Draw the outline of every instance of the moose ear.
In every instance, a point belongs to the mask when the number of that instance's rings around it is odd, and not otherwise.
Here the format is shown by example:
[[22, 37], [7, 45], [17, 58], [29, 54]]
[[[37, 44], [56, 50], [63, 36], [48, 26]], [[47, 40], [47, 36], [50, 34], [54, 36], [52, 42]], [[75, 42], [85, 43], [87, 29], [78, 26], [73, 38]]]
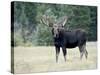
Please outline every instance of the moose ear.
[[67, 21], [67, 16], [65, 16], [62, 22], [63, 27], [66, 23]]

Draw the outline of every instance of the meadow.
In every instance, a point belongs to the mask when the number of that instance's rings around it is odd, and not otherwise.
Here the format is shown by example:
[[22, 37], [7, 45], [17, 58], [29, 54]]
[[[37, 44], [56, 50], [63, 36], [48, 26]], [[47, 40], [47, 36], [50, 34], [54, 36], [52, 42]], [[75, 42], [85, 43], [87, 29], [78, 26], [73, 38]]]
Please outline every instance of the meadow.
[[78, 70], [82, 70], [95, 69], [97, 68], [97, 42], [89, 42], [87, 43], [88, 59], [87, 58], [86, 60], [84, 55], [82, 60], [80, 60], [80, 53], [78, 47], [71, 49], [67, 49], [67, 61], [65, 62], [63, 57], [62, 50], [60, 50], [60, 54], [59, 56], [58, 63], [56, 63], [55, 51], [55, 47], [53, 46], [41, 46], [25, 47], [14, 47], [14, 69], [15, 73], [27, 73], [42, 72], [60, 71]]

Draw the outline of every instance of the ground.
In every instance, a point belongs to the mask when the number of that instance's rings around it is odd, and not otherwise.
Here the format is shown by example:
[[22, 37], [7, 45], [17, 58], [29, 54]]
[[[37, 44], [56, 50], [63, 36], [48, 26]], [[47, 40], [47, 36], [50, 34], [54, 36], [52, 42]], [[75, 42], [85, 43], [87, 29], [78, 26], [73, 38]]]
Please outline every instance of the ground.
[[61, 71], [76, 70], [80, 70], [95, 69], [97, 68], [97, 43], [95, 42], [91, 42], [87, 43], [88, 58], [86, 61], [85, 56], [84, 56], [82, 60], [80, 60], [80, 56], [79, 49], [77, 47], [72, 49], [68, 49], [67, 52], [68, 50], [67, 57], [67, 61], [65, 62], [63, 57], [62, 50], [60, 51], [59, 60], [58, 58], [58, 63], [56, 63], [55, 53], [55, 49], [54, 46], [42, 46], [26, 47], [14, 47], [14, 69], [15, 73], [27, 73], [40, 72]]

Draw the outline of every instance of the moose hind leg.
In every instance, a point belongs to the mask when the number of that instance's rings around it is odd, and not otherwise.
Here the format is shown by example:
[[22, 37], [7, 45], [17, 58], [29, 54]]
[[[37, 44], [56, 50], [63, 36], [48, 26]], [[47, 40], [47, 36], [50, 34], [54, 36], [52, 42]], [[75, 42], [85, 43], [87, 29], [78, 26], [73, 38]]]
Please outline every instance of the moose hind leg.
[[63, 54], [65, 61], [66, 63], [66, 56], [67, 52], [65, 47], [62, 48]]
[[85, 55], [86, 60], [88, 57], [88, 53], [86, 49], [86, 44], [85, 44], [81, 47], [83, 47], [83, 52]]
[[86, 60], [88, 57], [88, 53], [86, 49], [85, 54]]
[[79, 46], [80, 55], [80, 59], [82, 59], [84, 53], [84, 49], [83, 46]]
[[86, 49], [86, 45], [84, 45], [84, 48], [85, 52], [84, 50], [85, 54], [85, 58], [87, 59], [88, 57], [88, 53]]
[[58, 58], [60, 51], [60, 47], [56, 47], [56, 62], [58, 62]]
[[84, 53], [87, 60], [88, 54], [88, 53], [86, 49], [86, 44], [85, 44], [81, 46], [79, 46], [80, 54], [80, 59], [82, 59], [83, 55]]

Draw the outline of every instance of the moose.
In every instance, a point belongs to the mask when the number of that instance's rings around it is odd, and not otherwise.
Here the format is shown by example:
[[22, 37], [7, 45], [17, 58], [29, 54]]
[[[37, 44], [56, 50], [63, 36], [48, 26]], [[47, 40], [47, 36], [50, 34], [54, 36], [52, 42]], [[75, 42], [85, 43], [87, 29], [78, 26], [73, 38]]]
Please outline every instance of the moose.
[[52, 22], [49, 16], [43, 15], [41, 19], [41, 22], [44, 24], [49, 26], [50, 27], [51, 27], [52, 34], [53, 36], [54, 42], [56, 53], [56, 62], [58, 62], [58, 57], [60, 52], [60, 48], [62, 48], [64, 59], [66, 63], [67, 48], [73, 48], [78, 47], [79, 49], [80, 54], [80, 58], [81, 60], [84, 54], [87, 60], [88, 54], [88, 53], [86, 49], [86, 38], [87, 40], [86, 32], [85, 31], [81, 29], [69, 30], [65, 30], [64, 25], [66, 24], [68, 17], [67, 16], [63, 16], [61, 19], [61, 21], [54, 21]]

